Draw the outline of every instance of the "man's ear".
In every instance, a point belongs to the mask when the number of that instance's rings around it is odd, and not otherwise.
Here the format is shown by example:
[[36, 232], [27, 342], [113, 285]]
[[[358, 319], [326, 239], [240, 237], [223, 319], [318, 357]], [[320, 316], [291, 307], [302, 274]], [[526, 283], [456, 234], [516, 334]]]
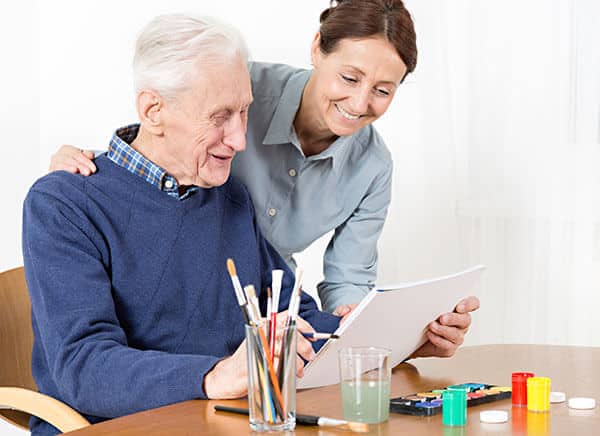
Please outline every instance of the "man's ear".
[[151, 90], [140, 90], [137, 95], [137, 99], [136, 103], [138, 115], [141, 123], [145, 130], [154, 135], [161, 136], [163, 132], [164, 100], [159, 94]]
[[320, 46], [320, 32], [317, 32], [314, 37], [311, 46], [311, 64], [316, 67], [318, 65], [319, 61], [323, 54], [321, 51]]

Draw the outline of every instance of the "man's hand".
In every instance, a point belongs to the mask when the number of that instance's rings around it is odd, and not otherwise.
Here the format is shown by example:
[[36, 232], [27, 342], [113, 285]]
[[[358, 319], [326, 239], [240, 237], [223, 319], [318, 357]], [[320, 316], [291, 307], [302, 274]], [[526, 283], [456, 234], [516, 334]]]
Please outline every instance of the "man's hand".
[[[209, 399], [230, 399], [243, 397], [247, 394], [248, 384], [247, 363], [246, 359], [247, 347], [247, 342], [245, 339], [232, 356], [226, 358], [217, 363], [213, 369], [207, 373], [204, 379], [204, 391]], [[307, 339], [301, 333], [315, 333], [314, 328], [299, 316], [296, 319], [297, 339], [296, 373], [298, 377], [303, 377], [304, 360], [311, 361], [316, 357], [311, 344], [316, 339]], [[277, 324], [275, 354], [275, 368], [277, 368], [280, 357], [282, 340], [285, 332], [285, 324], [287, 317], [287, 311], [277, 314]]]
[[470, 313], [476, 310], [480, 307], [480, 303], [477, 297], [471, 296], [459, 302], [453, 312], [444, 314], [434, 321], [429, 324], [426, 333], [428, 341], [413, 353], [409, 358], [424, 357], [452, 357], [462, 343], [471, 323], [471, 318]]
[[93, 152], [80, 149], [70, 145], [63, 145], [58, 150], [51, 158], [49, 172], [61, 170], [76, 174], [77, 173], [88, 176], [96, 171], [96, 167], [93, 162], [94, 154]]
[[[296, 362], [296, 373], [298, 377], [302, 377], [304, 368], [304, 360], [308, 361], [312, 361], [316, 355], [311, 344], [315, 339], [308, 339], [303, 336], [302, 333], [315, 333], [314, 328], [306, 321], [297, 315], [296, 322], [297, 337], [296, 340], [297, 351]], [[276, 335], [275, 358], [275, 367], [278, 366], [281, 353], [281, 347], [282, 341], [285, 331], [285, 325], [288, 313], [287, 310], [277, 314], [277, 328]]]
[[204, 391], [208, 399], [231, 399], [243, 397], [247, 394], [247, 383], [246, 340], [244, 340], [233, 354], [217, 363], [210, 372], [207, 373], [204, 378]]

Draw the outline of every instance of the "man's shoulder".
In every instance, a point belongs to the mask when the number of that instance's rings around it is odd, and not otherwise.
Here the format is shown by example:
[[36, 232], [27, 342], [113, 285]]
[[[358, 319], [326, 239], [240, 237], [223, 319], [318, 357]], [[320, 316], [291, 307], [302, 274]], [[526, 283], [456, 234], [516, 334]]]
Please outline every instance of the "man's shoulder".
[[80, 174], [74, 174], [64, 171], [54, 171], [38, 179], [30, 188], [26, 198], [26, 202], [36, 201], [45, 208], [67, 206], [73, 210], [83, 210], [89, 202], [100, 203], [121, 198], [130, 198], [132, 190], [126, 179], [117, 171], [118, 167], [104, 156], [95, 159], [97, 172], [89, 176], [84, 176]]
[[92, 182], [98, 182], [104, 179], [113, 179], [115, 175], [113, 174], [115, 165], [112, 165], [110, 161], [103, 155], [95, 159], [95, 163], [98, 168], [97, 172], [89, 176], [84, 176], [80, 174], [75, 174], [64, 171], [54, 171], [43, 176], [33, 183], [29, 191], [47, 194], [51, 196], [68, 197], [75, 195], [89, 195], [84, 192], [89, 192], [88, 185]]
[[24, 200], [23, 207], [23, 231], [29, 231], [33, 228], [41, 228], [50, 223], [54, 226], [61, 227], [68, 222], [75, 222], [82, 223], [87, 221], [87, 207], [89, 198], [87, 193], [85, 177], [79, 174], [73, 174], [62, 171], [56, 171], [43, 176], [34, 183], [29, 190]]
[[64, 171], [54, 171], [43, 176], [34, 182], [34, 183], [29, 190], [28, 196], [37, 193], [59, 198], [60, 197], [68, 198], [74, 196], [82, 195], [85, 190], [85, 177], [80, 174], [74, 174]]
[[249, 62], [249, 72], [251, 77], [253, 93], [255, 97], [279, 97], [291, 76], [297, 72], [302, 70], [298, 68], [285, 64], [258, 62]]

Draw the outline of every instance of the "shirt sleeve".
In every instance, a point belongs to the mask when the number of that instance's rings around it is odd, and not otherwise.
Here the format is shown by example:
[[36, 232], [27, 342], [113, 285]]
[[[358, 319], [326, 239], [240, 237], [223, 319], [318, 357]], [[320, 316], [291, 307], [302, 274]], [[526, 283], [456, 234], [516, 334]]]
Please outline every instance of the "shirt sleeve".
[[64, 186], [53, 186], [45, 192], [30, 191], [24, 203], [23, 224], [23, 247], [26, 277], [30, 294], [35, 337], [44, 367], [35, 377], [49, 377], [58, 388], [60, 399], [85, 414], [111, 418], [194, 398], [207, 398], [202, 388], [204, 375], [221, 359], [212, 356], [174, 354], [160, 351], [135, 349], [128, 346], [128, 341], [117, 315], [111, 289], [109, 251], [101, 234], [93, 225], [80, 205], [85, 203], [85, 196], [70, 198], [48, 193], [60, 191]]
[[377, 243], [383, 227], [391, 199], [391, 189], [393, 166], [390, 160], [389, 164], [373, 182], [360, 203], [351, 216], [341, 225], [336, 228], [325, 252], [324, 259], [324, 280], [318, 284], [318, 291], [323, 310], [331, 312], [339, 305], [359, 302], [374, 286], [377, 272]]

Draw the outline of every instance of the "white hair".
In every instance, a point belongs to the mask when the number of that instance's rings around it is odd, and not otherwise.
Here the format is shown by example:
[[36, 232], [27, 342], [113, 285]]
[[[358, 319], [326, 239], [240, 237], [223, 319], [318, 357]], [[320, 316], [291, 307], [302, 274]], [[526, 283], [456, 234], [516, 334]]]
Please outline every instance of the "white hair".
[[166, 98], [172, 98], [178, 93], [185, 90], [189, 84], [190, 79], [198, 75], [198, 66], [231, 62], [237, 58], [244, 62], [248, 61], [248, 48], [240, 32], [232, 26], [211, 17], [206, 17], [181, 14], [169, 14], [156, 17], [141, 31], [136, 43], [133, 65], [135, 91], [138, 92], [143, 89], [152, 89]]

